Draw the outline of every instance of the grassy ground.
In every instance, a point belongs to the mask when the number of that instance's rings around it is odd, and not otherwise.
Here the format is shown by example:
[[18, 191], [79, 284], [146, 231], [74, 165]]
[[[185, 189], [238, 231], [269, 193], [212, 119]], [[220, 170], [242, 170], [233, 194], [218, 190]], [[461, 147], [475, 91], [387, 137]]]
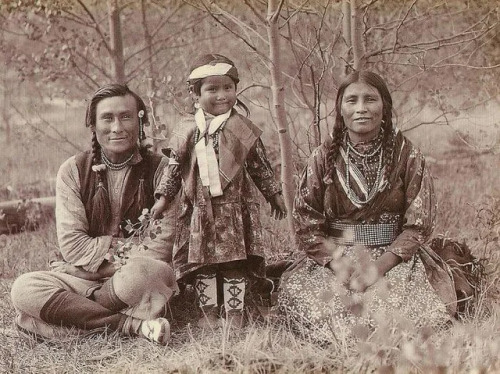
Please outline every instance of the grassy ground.
[[[293, 333], [280, 321], [273, 318], [255, 320], [243, 330], [237, 331], [226, 326], [221, 329], [202, 331], [193, 326], [194, 319], [192, 294], [188, 292], [182, 300], [173, 300], [170, 319], [174, 321], [172, 340], [168, 347], [161, 347], [140, 339], [126, 339], [115, 336], [95, 336], [69, 339], [63, 342], [38, 343], [19, 335], [12, 325], [14, 314], [9, 295], [10, 287], [16, 276], [27, 271], [45, 268], [49, 251], [55, 247], [54, 225], [50, 223], [40, 230], [2, 238], [0, 251], [3, 259], [0, 281], [0, 317], [2, 329], [0, 336], [0, 373], [165, 373], [221, 373], [225, 372], [258, 373], [293, 373], [297, 372], [320, 373], [324, 372], [435, 373], [494, 373], [500, 371], [498, 359], [500, 352], [499, 328], [500, 324], [500, 308], [491, 292], [482, 298], [476, 314], [441, 331], [418, 330], [411, 326], [392, 323], [380, 327], [357, 343], [341, 336], [336, 343], [326, 346], [310, 340], [299, 333]], [[490, 275], [487, 286], [493, 287], [495, 278]]]
[[[36, 343], [19, 335], [12, 325], [14, 314], [9, 295], [11, 284], [17, 276], [25, 272], [46, 268], [48, 253], [56, 247], [54, 222], [50, 221], [36, 231], [0, 237], [0, 373], [222, 373], [227, 372], [256, 373], [320, 373], [333, 372], [352, 373], [367, 372], [390, 373], [500, 373], [500, 334], [499, 275], [500, 251], [498, 238], [500, 229], [500, 176], [497, 171], [499, 155], [466, 156], [461, 155], [448, 162], [436, 162], [431, 165], [440, 206], [438, 226], [435, 233], [467, 241], [475, 254], [489, 260], [487, 267], [489, 274], [476, 313], [440, 331], [424, 331], [392, 322], [380, 327], [357, 342], [341, 337], [331, 345], [319, 344], [298, 333], [293, 333], [280, 321], [272, 317], [253, 321], [242, 332], [226, 327], [211, 331], [202, 331], [193, 326], [192, 297], [175, 300], [172, 306], [173, 331], [172, 342], [166, 347], [161, 347], [140, 339], [124, 339], [112, 335], [72, 338], [64, 342]], [[21, 159], [21, 153], [9, 148], [7, 152], [23, 170], [9, 169], [9, 178], [19, 186], [41, 179], [45, 175], [54, 176], [58, 161], [67, 155], [51, 154], [54, 162], [37, 163], [32, 167], [31, 159]], [[264, 218], [267, 238], [270, 245], [269, 257], [273, 259], [285, 256], [289, 253], [290, 245], [285, 225]], [[54, 193], [50, 182], [35, 183], [41, 195]], [[9, 182], [4, 171], [2, 186]], [[50, 151], [39, 148], [42, 153]]]

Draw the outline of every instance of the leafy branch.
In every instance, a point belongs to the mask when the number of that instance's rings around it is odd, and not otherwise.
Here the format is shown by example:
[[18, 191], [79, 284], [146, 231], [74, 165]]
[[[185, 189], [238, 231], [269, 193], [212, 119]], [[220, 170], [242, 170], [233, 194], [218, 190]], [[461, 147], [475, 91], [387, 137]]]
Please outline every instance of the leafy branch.
[[114, 256], [114, 263], [120, 265], [124, 265], [133, 253], [140, 253], [149, 250], [148, 246], [142, 243], [147, 238], [154, 240], [163, 231], [159, 220], [153, 219], [148, 208], [142, 210], [141, 214], [138, 218], [137, 222], [133, 223], [130, 219], [124, 221], [121, 228], [130, 235], [124, 240], [120, 240], [118, 241]]

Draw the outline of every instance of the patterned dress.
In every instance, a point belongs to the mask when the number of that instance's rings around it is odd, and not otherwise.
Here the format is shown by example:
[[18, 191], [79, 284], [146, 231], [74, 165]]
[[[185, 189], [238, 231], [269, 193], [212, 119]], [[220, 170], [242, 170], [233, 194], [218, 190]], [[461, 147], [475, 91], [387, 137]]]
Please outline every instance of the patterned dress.
[[[358, 144], [349, 152], [346, 136], [335, 164], [334, 179], [327, 175], [327, 153], [332, 140], [328, 140], [313, 152], [302, 174], [294, 205], [294, 216], [297, 225], [299, 242], [304, 253], [282, 277], [278, 302], [278, 309], [295, 323], [330, 341], [340, 329], [347, 330], [356, 325], [371, 326], [391, 313], [418, 325], [439, 324], [449, 320], [450, 316], [442, 299], [453, 301], [451, 280], [422, 245], [428, 239], [434, 226], [436, 203], [434, 197], [431, 178], [426, 167], [423, 155], [401, 133], [396, 132], [394, 149], [396, 162], [387, 180], [383, 176], [384, 167], [381, 163], [382, 141], [380, 137], [368, 143]], [[354, 292], [344, 285], [350, 269], [361, 267], [366, 277], [379, 277], [372, 262], [388, 250], [400, 257], [403, 261], [380, 278], [363, 293]], [[336, 272], [326, 266], [331, 260]], [[370, 201], [370, 193], [375, 189], [375, 194]]]
[[164, 151], [173, 161], [166, 170], [157, 192], [172, 200], [181, 188], [180, 214], [177, 223], [177, 233], [173, 251], [173, 259], [177, 280], [187, 280], [198, 270], [206, 266], [218, 266], [229, 263], [237, 263], [254, 277], [261, 278], [265, 276], [264, 247], [260, 217], [261, 213], [259, 191], [267, 199], [281, 191], [281, 187], [275, 180], [273, 170], [267, 158], [263, 144], [260, 138], [261, 130], [246, 118], [233, 111], [226, 123], [213, 136], [214, 147], [219, 163], [223, 192], [221, 196], [207, 198], [200, 179], [194, 146], [200, 135], [193, 117], [185, 118], [172, 134], [168, 148]]

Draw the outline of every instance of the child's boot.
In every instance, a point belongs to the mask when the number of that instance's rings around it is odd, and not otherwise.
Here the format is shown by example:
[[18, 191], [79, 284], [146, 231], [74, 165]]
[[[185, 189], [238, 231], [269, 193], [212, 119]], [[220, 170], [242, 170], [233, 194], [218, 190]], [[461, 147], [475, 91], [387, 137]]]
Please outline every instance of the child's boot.
[[195, 279], [195, 288], [201, 315], [198, 321], [198, 326], [204, 328], [215, 328], [218, 324], [218, 315], [217, 292], [216, 274], [198, 274]]
[[244, 276], [234, 277], [223, 276], [223, 283], [224, 307], [226, 321], [236, 328], [242, 328], [244, 325], [244, 301], [246, 286], [246, 280]]

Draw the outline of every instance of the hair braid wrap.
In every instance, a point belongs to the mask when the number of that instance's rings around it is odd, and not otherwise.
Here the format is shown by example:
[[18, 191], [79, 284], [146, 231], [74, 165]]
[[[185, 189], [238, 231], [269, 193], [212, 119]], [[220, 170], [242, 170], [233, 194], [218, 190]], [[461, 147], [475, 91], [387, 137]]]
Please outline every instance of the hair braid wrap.
[[[104, 185], [104, 175], [105, 171], [97, 171], [96, 186], [96, 192], [92, 200], [93, 208], [89, 223], [91, 233], [92, 232], [98, 232], [100, 228], [107, 225], [111, 218], [110, 207], [110, 203], [108, 193]], [[92, 165], [98, 165], [101, 161], [101, 156], [100, 154], [101, 148], [97, 140], [95, 130], [92, 133]]]

